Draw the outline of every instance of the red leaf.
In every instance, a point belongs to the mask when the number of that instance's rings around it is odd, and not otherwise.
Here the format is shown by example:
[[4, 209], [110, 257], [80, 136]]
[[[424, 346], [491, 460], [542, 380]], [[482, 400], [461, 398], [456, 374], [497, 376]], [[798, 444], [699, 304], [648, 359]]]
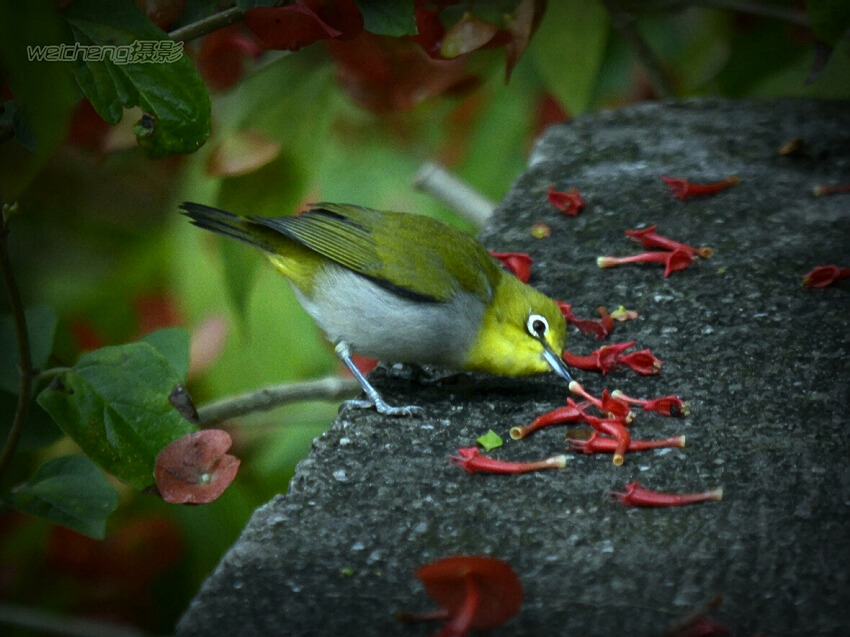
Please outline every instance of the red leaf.
[[235, 477], [240, 463], [240, 459], [225, 453], [231, 446], [231, 437], [226, 431], [210, 429], [188, 434], [174, 441], [162, 449], [156, 459], [154, 474], [160, 495], [166, 502], [175, 503], [202, 504], [211, 502], [218, 498]]
[[365, 108], [377, 113], [409, 110], [426, 100], [448, 91], [470, 88], [477, 79], [465, 71], [464, 59], [446, 60], [431, 59], [413, 40], [375, 35], [365, 31], [352, 41], [327, 40], [326, 46], [338, 63], [337, 78], [352, 99]]
[[353, 0], [340, 0], [336, 2], [326, 2], [319, 0], [301, 0], [293, 4], [277, 8], [262, 7], [250, 9], [244, 14], [244, 23], [252, 32], [264, 48], [295, 51], [320, 40], [333, 39], [347, 40], [356, 37], [363, 29], [363, 20], [362, 15]]
[[415, 9], [415, 18], [417, 29], [417, 35], [411, 36], [411, 40], [415, 41], [430, 57], [437, 59], [441, 59], [440, 48], [445, 31], [439, 17], [438, 11], [432, 9], [422, 8]]
[[262, 49], [241, 24], [235, 24], [207, 35], [202, 42], [197, 61], [198, 68], [207, 85], [216, 90], [224, 90], [235, 84], [243, 76], [247, 60], [258, 56], [262, 53]]

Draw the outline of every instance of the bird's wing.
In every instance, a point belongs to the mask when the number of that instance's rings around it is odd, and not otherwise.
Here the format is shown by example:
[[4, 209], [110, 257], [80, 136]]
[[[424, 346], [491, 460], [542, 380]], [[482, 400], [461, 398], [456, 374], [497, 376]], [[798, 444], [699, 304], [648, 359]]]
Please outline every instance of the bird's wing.
[[301, 215], [276, 218], [251, 217], [251, 221], [275, 230], [323, 256], [373, 281], [386, 289], [406, 297], [425, 302], [445, 302], [458, 292], [465, 291], [473, 294], [485, 303], [489, 300], [501, 271], [487, 252], [475, 239], [458, 230], [430, 218], [399, 213], [378, 211], [348, 204], [321, 203], [315, 205]]

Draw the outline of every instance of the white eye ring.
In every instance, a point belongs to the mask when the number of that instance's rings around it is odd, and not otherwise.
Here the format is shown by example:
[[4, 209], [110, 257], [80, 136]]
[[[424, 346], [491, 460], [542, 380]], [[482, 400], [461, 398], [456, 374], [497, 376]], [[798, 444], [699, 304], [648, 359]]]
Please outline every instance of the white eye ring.
[[526, 326], [529, 334], [537, 338], [543, 338], [549, 329], [548, 321], [542, 316], [537, 314], [531, 314], [527, 320]]

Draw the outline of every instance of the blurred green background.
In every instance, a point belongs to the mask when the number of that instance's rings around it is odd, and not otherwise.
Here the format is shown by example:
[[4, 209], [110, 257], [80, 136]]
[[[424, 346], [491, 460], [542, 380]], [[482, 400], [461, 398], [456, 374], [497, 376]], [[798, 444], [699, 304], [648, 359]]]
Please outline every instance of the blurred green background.
[[[635, 30], [659, 61], [674, 98], [708, 95], [850, 97], [850, 49], [845, 27], [835, 36], [806, 25], [830, 9], [841, 19], [840, 2], [739, 2], [746, 12], [715, 7], [723, 2], [605, 2], [569, 0], [550, 3], [535, 34], [506, 84], [504, 47], [473, 51], [446, 67], [422, 57], [402, 57], [391, 74], [366, 82], [337, 47], [314, 44], [293, 53], [259, 51], [242, 25], [186, 43], [186, 51], [200, 69], [212, 99], [212, 129], [208, 141], [194, 154], [151, 161], [137, 145], [131, 130], [141, 112], [129, 112], [115, 127], [104, 124], [84, 99], [75, 105], [67, 132], [18, 200], [20, 212], [10, 222], [9, 251], [25, 306], [50, 305], [60, 318], [52, 364], [71, 365], [82, 350], [131, 341], [161, 326], [184, 325], [194, 337], [189, 388], [197, 404], [268, 385], [342, 373], [333, 353], [294, 298], [286, 282], [247, 247], [227, 243], [190, 225], [176, 210], [184, 199], [212, 204], [241, 214], [288, 215], [307, 202], [329, 200], [433, 215], [472, 230], [472, 225], [411, 185], [424, 161], [440, 162], [496, 202], [522, 171], [534, 139], [550, 124], [586, 113], [657, 98], [663, 89], [652, 82], [629, 40]], [[102, 543], [9, 510], [0, 515], [0, 598], [65, 614], [118, 621], [155, 633], [166, 633], [257, 506], [285, 491], [296, 464], [335, 416], [337, 405], [309, 401], [227, 423], [241, 467], [235, 483], [213, 504], [194, 507], [172, 505], [120, 485], [121, 502]], [[74, 449], [42, 413], [43, 435], [54, 440], [46, 449], [25, 444], [4, 482], [20, 481], [45, 459]], [[215, 2], [137, 2], [148, 11], [178, 5], [167, 31], [209, 14]], [[476, 2], [459, 7], [485, 17], [517, 3]], [[760, 15], [765, 7], [779, 9], [781, 19]], [[832, 55], [816, 40], [832, 39]]]

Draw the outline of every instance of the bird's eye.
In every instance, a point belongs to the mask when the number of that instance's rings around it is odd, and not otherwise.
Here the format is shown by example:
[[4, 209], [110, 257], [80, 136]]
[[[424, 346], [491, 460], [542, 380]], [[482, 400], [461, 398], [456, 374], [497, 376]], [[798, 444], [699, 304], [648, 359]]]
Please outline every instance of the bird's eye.
[[526, 326], [529, 333], [533, 336], [540, 338], [544, 337], [549, 328], [547, 320], [542, 315], [533, 314], [528, 317]]

